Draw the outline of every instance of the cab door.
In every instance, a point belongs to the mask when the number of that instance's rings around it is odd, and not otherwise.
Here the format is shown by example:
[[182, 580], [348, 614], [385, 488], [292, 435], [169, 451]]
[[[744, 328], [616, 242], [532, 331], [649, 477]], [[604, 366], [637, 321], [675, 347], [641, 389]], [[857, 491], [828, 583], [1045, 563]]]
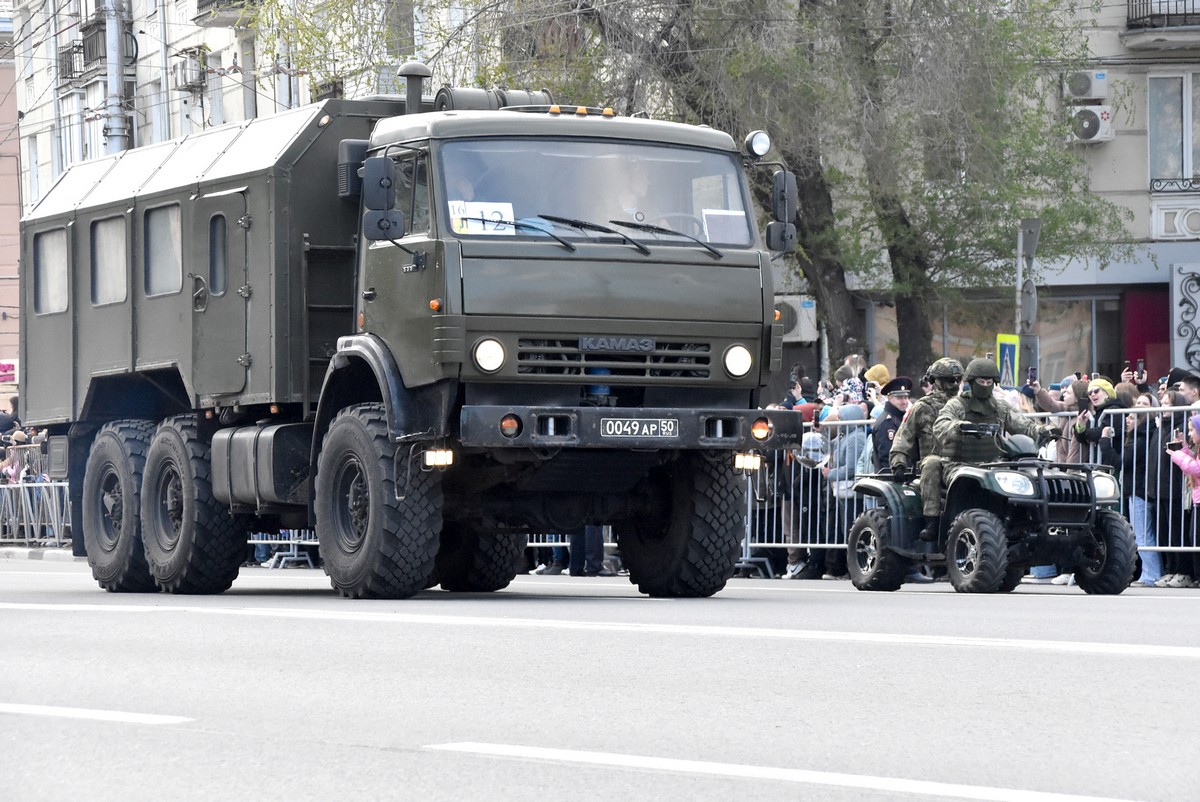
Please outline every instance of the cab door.
[[192, 373], [195, 390], [200, 396], [237, 393], [244, 389], [248, 370], [252, 362], [247, 346], [247, 315], [252, 289], [247, 282], [247, 232], [251, 224], [244, 188], [203, 195], [194, 202], [191, 271], [188, 275], [190, 283], [192, 319]]

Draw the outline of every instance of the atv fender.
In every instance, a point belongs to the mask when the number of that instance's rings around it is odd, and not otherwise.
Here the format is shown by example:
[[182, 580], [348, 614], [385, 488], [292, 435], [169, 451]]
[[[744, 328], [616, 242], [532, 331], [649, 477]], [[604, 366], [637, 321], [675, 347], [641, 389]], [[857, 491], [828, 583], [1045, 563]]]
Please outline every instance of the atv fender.
[[857, 479], [853, 487], [856, 492], [863, 495], [879, 498], [889, 514], [889, 534], [887, 546], [897, 553], [912, 559], [918, 559], [930, 553], [932, 544], [921, 541], [918, 536], [923, 524], [921, 499], [916, 486], [897, 483], [888, 479], [872, 476]]

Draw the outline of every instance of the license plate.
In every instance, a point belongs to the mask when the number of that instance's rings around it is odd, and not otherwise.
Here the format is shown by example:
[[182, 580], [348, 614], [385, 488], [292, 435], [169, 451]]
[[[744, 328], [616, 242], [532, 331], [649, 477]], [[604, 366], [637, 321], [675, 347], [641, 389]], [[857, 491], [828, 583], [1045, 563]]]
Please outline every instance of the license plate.
[[608, 418], [601, 418], [600, 435], [607, 438], [640, 437], [674, 438], [679, 436], [679, 423], [677, 419]]

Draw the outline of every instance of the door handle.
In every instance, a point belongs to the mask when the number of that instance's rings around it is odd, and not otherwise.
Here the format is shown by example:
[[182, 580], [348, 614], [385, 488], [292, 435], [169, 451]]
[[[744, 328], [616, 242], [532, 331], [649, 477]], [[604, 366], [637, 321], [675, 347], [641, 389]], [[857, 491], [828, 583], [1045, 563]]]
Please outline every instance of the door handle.
[[377, 294], [375, 288], [369, 288], [362, 292], [362, 298], [366, 301], [370, 302], [376, 300]]
[[206, 311], [209, 294], [207, 284], [203, 277], [192, 274], [193, 281], [192, 306], [194, 312], [202, 312]]

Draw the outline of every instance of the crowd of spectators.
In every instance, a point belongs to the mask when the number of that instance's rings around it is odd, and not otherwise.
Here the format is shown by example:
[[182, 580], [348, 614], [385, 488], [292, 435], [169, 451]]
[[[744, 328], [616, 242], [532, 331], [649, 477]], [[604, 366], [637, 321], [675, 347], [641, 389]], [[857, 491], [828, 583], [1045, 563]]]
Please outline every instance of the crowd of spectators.
[[[1048, 386], [1041, 384], [1031, 370], [1025, 384], [1014, 390], [996, 390], [1027, 414], [1060, 417], [1064, 436], [1043, 446], [1042, 458], [1059, 462], [1104, 464], [1120, 477], [1125, 496], [1120, 509], [1130, 522], [1138, 544], [1139, 564], [1133, 580], [1139, 587], [1200, 587], [1200, 553], [1187, 550], [1198, 546], [1200, 495], [1200, 372], [1176, 367], [1157, 381], [1127, 363], [1118, 377], [1075, 372]], [[884, 364], [867, 365], [858, 355], [847, 356], [828, 382], [813, 382], [794, 366], [787, 397], [771, 407], [795, 409], [814, 427], [773, 480], [782, 505], [779, 524], [787, 544], [842, 543], [852, 520], [838, 510], [844, 491], [856, 475], [886, 470], [893, 423], [907, 409], [914, 383], [904, 377], [892, 378]], [[845, 578], [844, 555], [836, 558], [829, 549], [804, 549], [798, 545], [787, 550], [787, 562], [779, 565], [783, 578]], [[1073, 577], [1052, 566], [1035, 566], [1024, 581], [1031, 583], [1073, 584]], [[812, 531], [815, 520], [823, 521], [821, 533]]]

